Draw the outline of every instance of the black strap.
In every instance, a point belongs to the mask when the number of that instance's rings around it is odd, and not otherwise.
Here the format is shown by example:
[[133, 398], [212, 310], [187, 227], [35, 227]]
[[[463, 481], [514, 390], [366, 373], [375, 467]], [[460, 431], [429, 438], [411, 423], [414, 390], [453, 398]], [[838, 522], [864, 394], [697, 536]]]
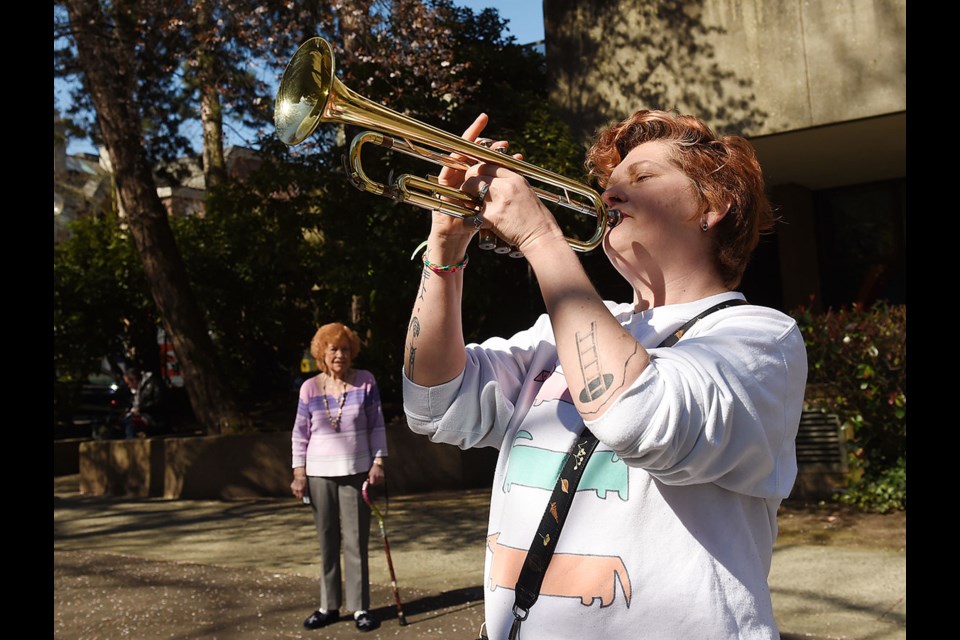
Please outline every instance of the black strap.
[[731, 299], [719, 303], [709, 308], [690, 320], [659, 344], [658, 348], [674, 346], [694, 324], [708, 315], [716, 311], [733, 306], [747, 304], [747, 301], [742, 299]]
[[[598, 439], [586, 427], [575, 441], [567, 456], [526, 557], [515, 587], [514, 620], [507, 640], [517, 640], [521, 624], [526, 620], [530, 609], [537, 601], [545, 574], [557, 544], [559, 536], [589, 457], [597, 447]], [[694, 324], [706, 316], [721, 309], [748, 303], [742, 299], [730, 299], [714, 305], [690, 320], [660, 343], [659, 348], [674, 346]]]
[[598, 444], [597, 437], [585, 428], [582, 434], [578, 436], [566, 458], [547, 507], [540, 522], [535, 539], [529, 550], [516, 586], [515, 612], [518, 607], [525, 612], [536, 602], [547, 566], [553, 554], [565, 517], [568, 512], [588, 459]]

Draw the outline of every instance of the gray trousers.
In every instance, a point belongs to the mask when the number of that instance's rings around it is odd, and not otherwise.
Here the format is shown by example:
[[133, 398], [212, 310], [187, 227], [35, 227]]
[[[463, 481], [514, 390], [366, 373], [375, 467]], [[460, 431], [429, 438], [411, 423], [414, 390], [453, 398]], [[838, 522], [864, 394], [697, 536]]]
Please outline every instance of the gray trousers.
[[371, 510], [362, 497], [362, 486], [367, 477], [366, 472], [352, 476], [332, 477], [309, 476], [308, 480], [312, 511], [316, 525], [320, 548], [322, 572], [320, 608], [327, 610], [340, 609], [344, 603], [341, 585], [341, 540], [343, 555], [343, 570], [346, 580], [346, 609], [350, 611], [368, 610], [370, 605], [368, 558], [368, 546], [370, 535]]

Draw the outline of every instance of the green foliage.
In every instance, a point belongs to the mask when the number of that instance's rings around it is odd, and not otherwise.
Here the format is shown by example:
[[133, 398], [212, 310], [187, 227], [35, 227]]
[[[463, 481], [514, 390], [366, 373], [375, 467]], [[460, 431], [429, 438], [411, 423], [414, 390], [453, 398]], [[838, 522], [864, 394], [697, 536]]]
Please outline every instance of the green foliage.
[[[345, 85], [375, 102], [450, 132], [459, 133], [480, 113], [488, 113], [491, 123], [485, 135], [510, 141], [512, 149], [537, 165], [575, 179], [581, 178], [584, 152], [549, 106], [543, 56], [530, 48], [520, 47], [502, 36], [503, 22], [493, 10], [477, 14], [442, 0], [430, 3], [438, 12], [429, 17], [413, 6], [402, 9], [435, 26], [425, 34], [412, 33], [402, 11], [371, 23], [370, 28], [357, 34], [348, 50], [338, 51], [337, 66]], [[315, 307], [318, 322], [342, 321], [353, 325], [365, 342], [356, 366], [375, 371], [386, 404], [400, 404], [403, 344], [422, 266], [410, 256], [430, 231], [430, 216], [426, 211], [355, 190], [340, 168], [340, 158], [357, 130], [349, 126], [339, 145], [333, 143], [337, 125], [321, 123], [310, 142], [279, 156], [289, 167], [313, 157], [319, 169], [313, 176], [304, 170], [297, 179], [298, 191], [314, 195], [312, 223], [323, 240], [312, 271], [320, 292]], [[467, 340], [511, 334], [529, 325], [543, 309], [540, 295], [525, 262], [471, 248], [463, 304], [464, 330]], [[439, 172], [439, 166], [367, 147], [363, 157], [364, 170], [370, 178], [387, 184], [404, 172], [422, 176]], [[301, 349], [306, 347], [312, 332], [301, 336]]]
[[897, 461], [895, 466], [885, 469], [875, 477], [865, 477], [840, 496], [840, 501], [857, 507], [867, 511], [882, 513], [899, 510], [906, 510], [907, 497], [906, 492], [906, 460], [902, 458]]
[[141, 264], [131, 240], [116, 217], [111, 215], [88, 215], [70, 224], [70, 238], [54, 246], [53, 327], [53, 342], [55, 414], [68, 414], [79, 387], [92, 374], [100, 372], [101, 362], [105, 356], [126, 354], [131, 351], [142, 353], [155, 352], [157, 318], [146, 284]]
[[[411, 256], [430, 229], [430, 215], [424, 210], [359, 191], [348, 182], [340, 160], [357, 129], [323, 122], [306, 143], [291, 149], [279, 143], [268, 120], [254, 123], [270, 132], [259, 141], [261, 169], [206, 194], [205, 216], [170, 219], [191, 283], [192, 293], [203, 311], [228, 383], [249, 403], [271, 400], [289, 391], [302, 355], [318, 325], [336, 320], [351, 324], [364, 341], [356, 366], [375, 372], [386, 404], [400, 404], [403, 343], [422, 268]], [[242, 71], [247, 58], [268, 59], [267, 49], [284, 51], [283, 59], [270, 65], [279, 73], [294, 48], [288, 44], [299, 29], [328, 36], [337, 52], [337, 71], [347, 86], [373, 101], [453, 133], [460, 133], [481, 111], [491, 116], [488, 136], [511, 140], [511, 149], [535, 164], [576, 180], [582, 178], [584, 150], [549, 106], [544, 56], [503, 36], [504, 23], [492, 9], [476, 14], [447, 0], [377, 0], [367, 16], [353, 12], [334, 29], [323, 3], [314, 7], [316, 18], [298, 14], [294, 25], [254, 56], [250, 38], [231, 44], [239, 53], [231, 58]], [[158, 321], [132, 244], [113, 220], [98, 220], [60, 249], [55, 257], [57, 370], [76, 376], [96, 365], [104, 353], [123, 347], [125, 331], [154, 331]], [[543, 310], [539, 292], [525, 262], [472, 249], [463, 306], [467, 340], [510, 334], [529, 325]], [[183, 86], [180, 43], [197, 39], [196, 26], [185, 19], [184, 33], [177, 33], [175, 20], [145, 41], [164, 42], [163, 61], [147, 69], [158, 79], [149, 90], [162, 93], [173, 124], [197, 115], [177, 110], [193, 99], [194, 76]], [[422, 176], [440, 171], [435, 165], [376, 150], [364, 153], [365, 172], [384, 183], [404, 172]], [[62, 74], [72, 71], [72, 56], [65, 50], [56, 57]], [[149, 7], [166, 7], [163, 0], [150, 0]], [[151, 150], [154, 159], [168, 155]], [[273, 104], [261, 95], [259, 104]], [[143, 112], [146, 127], [152, 116]]]
[[292, 366], [297, 362], [317, 320], [316, 268], [321, 251], [318, 241], [306, 232], [314, 226], [317, 206], [306, 193], [296, 193], [288, 189], [302, 167], [279, 165], [268, 160], [246, 179], [208, 193], [204, 215], [175, 218], [171, 222], [195, 292], [203, 309], [228, 383], [245, 398], [261, 398], [288, 388], [292, 379]]
[[258, 0], [139, 0], [135, 2], [87, 2], [88, 8], [104, 16], [110, 32], [95, 35], [92, 25], [72, 25], [64, 0], [55, 0], [53, 10], [53, 62], [55, 82], [54, 105], [93, 142], [102, 143], [85, 76], [77, 59], [76, 39], [93, 37], [114, 39], [118, 58], [131, 62], [136, 91], [135, 104], [129, 105], [137, 114], [142, 131], [144, 147], [152, 163], [169, 162], [203, 146], [202, 138], [189, 135], [199, 124], [201, 109], [199, 94], [202, 85], [215, 84], [222, 116], [227, 124], [258, 128], [270, 121], [272, 101], [263, 75], [255, 70], [274, 67], [287, 58], [294, 47], [307, 37], [323, 31], [334, 21], [332, 2], [299, 3], [295, 10], [287, 3], [265, 3]]
[[849, 444], [851, 473], [849, 485], [841, 500], [872, 510], [904, 509], [906, 476], [906, 307], [880, 302], [868, 308], [856, 305], [818, 315], [802, 307], [794, 313], [805, 339], [809, 363], [807, 404], [809, 409], [822, 409], [838, 415], [850, 434]]

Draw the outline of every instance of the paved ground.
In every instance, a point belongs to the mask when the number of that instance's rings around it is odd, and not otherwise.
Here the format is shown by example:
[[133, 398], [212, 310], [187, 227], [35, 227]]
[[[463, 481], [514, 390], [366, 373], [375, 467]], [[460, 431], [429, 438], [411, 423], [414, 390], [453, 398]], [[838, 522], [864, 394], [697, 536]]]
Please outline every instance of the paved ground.
[[[315, 631], [303, 630], [302, 621], [317, 605], [319, 568], [312, 520], [306, 508], [293, 500], [186, 501], [101, 499], [79, 496], [76, 475], [54, 481], [54, 637], [60, 640], [135, 638], [271, 640], [287, 638], [452, 639], [474, 640], [482, 618], [482, 565], [487, 506], [487, 491], [444, 492], [390, 498], [386, 524], [406, 625], [400, 627], [381, 538], [375, 528], [371, 539], [372, 606], [384, 625], [374, 633], [360, 634], [349, 620]], [[906, 552], [802, 545], [776, 547], [770, 581], [776, 614], [785, 640], [898, 640], [906, 637]]]

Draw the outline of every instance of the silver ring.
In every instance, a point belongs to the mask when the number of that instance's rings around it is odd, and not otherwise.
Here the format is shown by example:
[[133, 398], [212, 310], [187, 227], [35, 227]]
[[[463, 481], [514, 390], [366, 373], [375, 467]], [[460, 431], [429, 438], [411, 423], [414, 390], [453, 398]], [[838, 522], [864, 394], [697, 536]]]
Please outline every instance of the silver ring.
[[477, 198], [481, 201], [485, 200], [485, 199], [490, 187], [490, 183], [482, 182], [477, 194]]
[[476, 229], [480, 229], [483, 223], [482, 219], [478, 216], [480, 215], [476, 215], [472, 217], [472, 222], [474, 226]]
[[480, 137], [482, 138], [476, 138], [475, 143], [485, 147], [490, 148], [495, 141], [493, 139]]

